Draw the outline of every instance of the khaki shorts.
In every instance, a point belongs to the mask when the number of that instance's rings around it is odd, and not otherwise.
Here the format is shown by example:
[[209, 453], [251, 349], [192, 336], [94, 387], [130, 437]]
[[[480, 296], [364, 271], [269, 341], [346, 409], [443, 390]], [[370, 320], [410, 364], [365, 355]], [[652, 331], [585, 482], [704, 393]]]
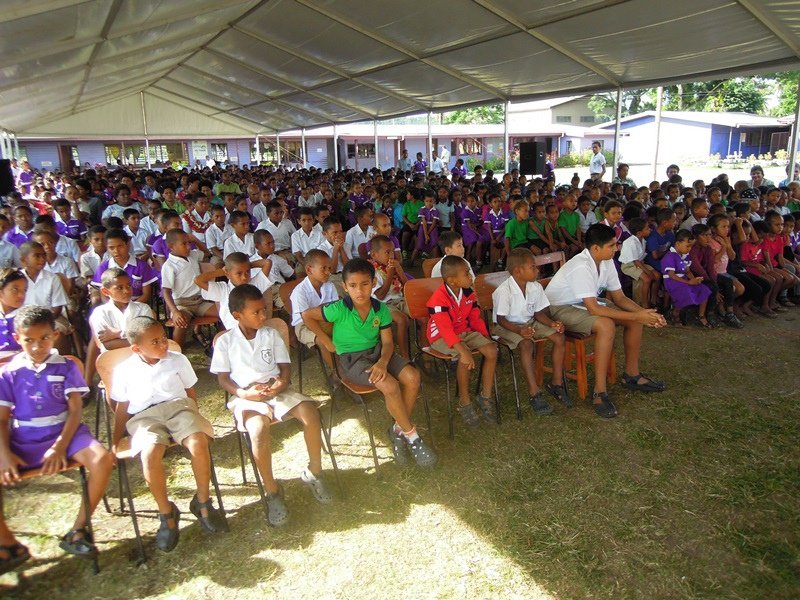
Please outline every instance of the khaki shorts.
[[302, 322], [295, 326], [295, 333], [297, 338], [299, 342], [305, 345], [310, 348], [314, 346], [316, 338], [316, 334], [308, 328], [305, 324]]
[[393, 299], [385, 302], [390, 309], [391, 310], [396, 310], [407, 315], [406, 303], [404, 298], [399, 298]]
[[266, 417], [268, 413], [268, 406], [272, 414], [272, 418], [278, 421], [282, 421], [285, 416], [294, 408], [302, 402], [319, 402], [313, 398], [290, 390], [286, 390], [273, 398], [263, 401], [255, 401], [234, 397], [229, 400], [227, 406], [234, 414], [234, 418], [236, 425], [238, 431], [246, 431], [244, 424], [244, 412], [252, 412], [260, 414]]
[[276, 283], [271, 287], [272, 297], [272, 302], [274, 307], [278, 309], [284, 308], [284, 304], [279, 292], [280, 288], [282, 284]]
[[639, 280], [644, 270], [639, 267], [633, 262], [621, 264], [621, 271], [630, 277], [635, 280]]
[[[493, 340], [485, 337], [477, 332], [471, 331], [460, 334], [460, 340], [471, 350], [476, 350], [481, 347], [488, 344], [494, 344]], [[432, 349], [443, 354], [449, 355], [455, 358], [459, 356], [458, 351], [454, 348], [449, 347], [445, 341], [441, 338], [430, 344]]]
[[[592, 334], [592, 328], [595, 321], [600, 317], [591, 315], [586, 309], [571, 305], [555, 306], [551, 305], [549, 308], [551, 317], [554, 320], [561, 321], [564, 325], [566, 331], [587, 336]], [[605, 306], [609, 308], [616, 308], [612, 302], [605, 300]]]
[[55, 328], [60, 334], [65, 335], [71, 335], [73, 332], [73, 328], [66, 316], [64, 309], [62, 312], [55, 320]]
[[[516, 349], [525, 338], [516, 333], [509, 330], [497, 324], [492, 327], [491, 334], [504, 341], [511, 350]], [[531, 319], [525, 325], [534, 327], [534, 332], [533, 339], [538, 340], [545, 339], [556, 333], [556, 330], [549, 326]]]
[[214, 434], [212, 425], [206, 418], [201, 415], [194, 400], [187, 398], [183, 398], [157, 404], [131, 416], [127, 423], [126, 428], [131, 437], [131, 448], [135, 455], [148, 447], [156, 444], [169, 445], [172, 440], [180, 444], [186, 437], [195, 433], [203, 433], [213, 438]]
[[214, 302], [210, 302], [202, 299], [203, 298], [199, 295], [181, 298], [177, 298], [174, 300], [177, 307], [180, 311], [189, 313], [194, 317], [201, 317], [206, 315], [210, 310], [216, 306]]

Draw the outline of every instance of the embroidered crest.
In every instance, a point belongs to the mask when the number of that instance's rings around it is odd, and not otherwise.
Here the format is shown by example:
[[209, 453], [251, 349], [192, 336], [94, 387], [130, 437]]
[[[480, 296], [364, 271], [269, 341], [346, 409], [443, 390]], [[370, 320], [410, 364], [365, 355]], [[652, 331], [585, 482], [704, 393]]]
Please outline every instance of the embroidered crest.
[[373, 327], [380, 327], [380, 319], [376, 316], [373, 320]]
[[63, 382], [55, 382], [51, 384], [51, 392], [54, 398], [61, 399], [65, 398], [65, 388]]
[[261, 352], [261, 357], [264, 362], [268, 364], [273, 362], [273, 352], [271, 348], [267, 348], [269, 349], [262, 349]]

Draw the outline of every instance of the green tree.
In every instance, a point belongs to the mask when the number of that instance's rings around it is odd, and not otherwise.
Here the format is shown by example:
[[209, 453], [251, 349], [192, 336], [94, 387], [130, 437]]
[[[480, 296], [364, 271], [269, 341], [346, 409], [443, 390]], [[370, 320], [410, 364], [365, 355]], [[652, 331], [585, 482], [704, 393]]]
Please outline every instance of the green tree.
[[[644, 89], [632, 89], [630, 90], [623, 90], [622, 97], [622, 117], [627, 116], [655, 108], [655, 95], [654, 90]], [[610, 92], [593, 95], [588, 104], [589, 109], [593, 111], [598, 120], [612, 120], [616, 118], [616, 92]]]
[[719, 92], [707, 99], [705, 110], [713, 112], [741, 112], [759, 114], [764, 112], [766, 105], [765, 95], [769, 88], [764, 81], [754, 78], [738, 78], [725, 81], [719, 88]]
[[502, 104], [492, 104], [448, 112], [443, 114], [443, 122], [447, 124], [453, 123], [458, 124], [499, 124], [503, 123], [504, 115], [504, 109]]
[[772, 111], [773, 116], [785, 116], [794, 114], [796, 109], [798, 83], [800, 80], [800, 71], [788, 72], [777, 73], [771, 76], [776, 82], [778, 98], [778, 105]]

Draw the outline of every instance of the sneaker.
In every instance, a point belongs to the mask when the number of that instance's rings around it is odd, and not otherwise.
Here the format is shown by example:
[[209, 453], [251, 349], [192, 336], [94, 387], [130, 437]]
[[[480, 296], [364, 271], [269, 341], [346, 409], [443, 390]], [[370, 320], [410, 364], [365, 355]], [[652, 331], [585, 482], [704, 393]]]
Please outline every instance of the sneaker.
[[288, 510], [284, 500], [284, 488], [279, 483], [279, 488], [277, 492], [273, 494], [266, 494], [265, 498], [268, 508], [268, 524], [274, 527], [279, 527], [285, 525], [288, 520], [289, 516]]
[[541, 392], [538, 392], [534, 395], [529, 397], [529, 402], [532, 408], [537, 415], [544, 416], [552, 414], [553, 410], [551, 405], [549, 403], [543, 396]]
[[316, 476], [307, 468], [301, 473], [301, 481], [311, 489], [312, 493], [317, 501], [323, 504], [330, 504], [333, 500], [333, 496], [328, 487], [321, 474]]
[[438, 463], [438, 456], [432, 447], [420, 437], [419, 437], [413, 442], [408, 443], [408, 449], [415, 460], [418, 466], [425, 468], [432, 468]]
[[399, 466], [405, 466], [409, 464], [409, 460], [407, 444], [407, 440], [402, 434], [395, 431], [394, 427], [391, 424], [388, 430], [388, 436], [392, 446], [392, 449], [395, 461]]

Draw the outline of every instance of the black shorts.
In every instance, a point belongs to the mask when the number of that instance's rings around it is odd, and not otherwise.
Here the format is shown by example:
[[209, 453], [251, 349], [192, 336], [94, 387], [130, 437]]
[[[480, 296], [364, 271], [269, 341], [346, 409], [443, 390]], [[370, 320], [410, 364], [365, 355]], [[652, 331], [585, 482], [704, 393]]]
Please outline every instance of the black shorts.
[[535, 246], [544, 252], [549, 250], [549, 248], [548, 243], [541, 239], [531, 239], [533, 240], [529, 240], [530, 244], [530, 245]]
[[[338, 355], [341, 376], [347, 381], [361, 385], [368, 386], [372, 385], [369, 380], [370, 374], [365, 370], [371, 367], [379, 360], [381, 353], [381, 344], [379, 343], [374, 348], [366, 350]], [[387, 372], [397, 379], [400, 373], [406, 366], [410, 364], [409, 361], [394, 352], [387, 366]]]

